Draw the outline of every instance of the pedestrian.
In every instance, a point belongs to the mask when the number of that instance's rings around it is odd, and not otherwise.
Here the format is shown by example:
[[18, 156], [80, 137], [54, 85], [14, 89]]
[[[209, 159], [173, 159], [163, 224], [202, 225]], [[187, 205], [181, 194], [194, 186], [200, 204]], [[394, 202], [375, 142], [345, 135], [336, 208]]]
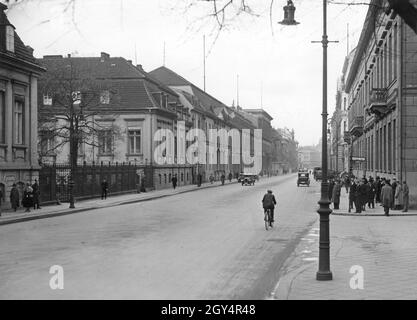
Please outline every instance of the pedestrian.
[[348, 193], [351, 185], [351, 180], [349, 176], [350, 175], [346, 175], [344, 181], [345, 179], [345, 183], [346, 193]]
[[36, 178], [35, 181], [33, 185], [32, 184], [33, 194], [33, 202], [34, 202], [33, 206], [34, 210], [38, 209], [42, 209], [40, 207], [40, 189]]
[[341, 189], [341, 185], [339, 180], [336, 180], [336, 182], [333, 188], [332, 196], [332, 200], [334, 208], [334, 209], [338, 210], [339, 209], [340, 199]]
[[384, 208], [384, 212], [386, 216], [389, 216], [389, 210], [391, 206], [392, 200], [392, 188], [389, 183], [389, 179], [388, 181], [386, 181], [381, 190], [381, 201]]
[[360, 195], [360, 199], [361, 211], [366, 211], [366, 204], [368, 201], [369, 193], [369, 189], [366, 178], [362, 178], [362, 180], [359, 189]]
[[376, 190], [375, 183], [374, 183], [371, 178], [368, 182], [369, 189], [368, 196], [368, 208], [370, 208], [374, 209], [375, 207], [375, 200]]
[[30, 212], [30, 208], [33, 207], [33, 190], [29, 183], [27, 183], [25, 188], [24, 190], [22, 202], [23, 206], [26, 208], [25, 212]]
[[361, 213], [362, 211], [362, 199], [361, 188], [362, 182], [358, 180], [357, 179], [356, 184], [357, 186], [355, 190], [355, 200], [354, 202], [356, 211], [354, 212], [357, 213]]
[[335, 184], [333, 179], [331, 179], [329, 180], [328, 193], [328, 197], [330, 201], [332, 198], [333, 193], [333, 189]]
[[231, 172], [230, 172], [228, 176], [230, 184], [232, 181], [233, 176]]
[[107, 178], [104, 178], [101, 184], [101, 198], [102, 200], [107, 198], [108, 190], [108, 183], [106, 179]]
[[202, 183], [202, 176], [199, 172], [198, 177], [198, 187], [200, 187]]
[[393, 182], [391, 184], [392, 190], [392, 194], [391, 201], [392, 201], [391, 205], [391, 209], [394, 210], [395, 210], [395, 192], [397, 185], [397, 183], [396, 178], [393, 178]]
[[382, 186], [380, 177], [378, 176], [376, 177], [375, 186], [375, 201], [376, 203], [380, 203], [381, 201], [381, 196], [380, 198]]
[[175, 190], [177, 186], [177, 175], [175, 174], [172, 178], [171, 180], [174, 191]]
[[225, 176], [223, 173], [221, 176], [221, 182], [223, 186], [225, 182]]
[[354, 206], [354, 203], [356, 203], [356, 199], [357, 185], [355, 180], [353, 180], [353, 182], [350, 187], [349, 190], [349, 208], [348, 213], [349, 211], [350, 213]]
[[404, 206], [402, 212], [408, 212], [409, 204], [409, 188], [406, 182], [407, 181], [403, 181], [403, 185], [402, 189], [403, 193], [403, 200]]
[[209, 178], [211, 184], [213, 184], [214, 180], [214, 177], [212, 173]]
[[403, 194], [402, 187], [400, 183], [397, 183], [396, 189], [395, 190], [394, 209], [397, 210], [401, 210], [403, 205]]
[[2, 207], [2, 202], [4, 199], [4, 195], [1, 189], [0, 190], [0, 217], [2, 213], [1, 205]]
[[10, 201], [12, 209], [16, 212], [18, 207], [19, 207], [20, 199], [19, 191], [18, 190], [15, 183], [14, 183], [10, 192]]

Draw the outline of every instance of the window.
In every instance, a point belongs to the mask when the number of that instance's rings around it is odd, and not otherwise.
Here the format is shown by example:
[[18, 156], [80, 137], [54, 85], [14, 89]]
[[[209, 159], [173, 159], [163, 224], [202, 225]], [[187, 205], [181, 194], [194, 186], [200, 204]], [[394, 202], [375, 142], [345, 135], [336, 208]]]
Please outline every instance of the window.
[[74, 104], [79, 104], [81, 101], [81, 92], [79, 91], [76, 91], [72, 92], [72, 99]]
[[345, 111], [346, 109], [346, 97], [344, 97], [344, 107], [343, 107]]
[[100, 97], [100, 103], [103, 104], [109, 104], [110, 102], [110, 92], [107, 90], [105, 90], [101, 92]]
[[396, 132], [396, 121], [395, 119], [393, 120], [392, 129], [393, 148], [392, 163], [392, 169], [394, 173], [397, 171], [396, 164], [397, 149]]
[[43, 105], [48, 106], [52, 106], [52, 96], [50, 94], [46, 94], [44, 95], [43, 96]]
[[140, 129], [136, 129], [134, 130], [130, 130], [128, 131], [129, 149], [128, 153], [131, 154], [140, 154], [141, 152], [141, 131]]
[[13, 133], [14, 133], [13, 142], [15, 144], [23, 144], [24, 142], [24, 124], [23, 126], [24, 120], [24, 103], [23, 101], [19, 99], [20, 100], [15, 100], [14, 108], [13, 121], [14, 128]]
[[8, 25], [6, 27], [6, 50], [13, 52], [15, 51], [14, 48], [14, 29], [12, 26]]
[[5, 119], [6, 115], [5, 112], [5, 108], [4, 91], [0, 91], [0, 144], [3, 143], [5, 143], [5, 123], [6, 125]]
[[387, 140], [388, 146], [388, 171], [391, 172], [392, 168], [392, 130], [391, 132], [392, 128], [391, 123], [392, 122], [388, 123], [388, 142]]
[[99, 153], [100, 154], [112, 154], [113, 152], [113, 135], [111, 130], [102, 130], [98, 133]]
[[40, 150], [42, 155], [46, 155], [51, 152], [54, 147], [54, 138], [50, 131], [48, 130], [42, 130], [39, 135], [40, 135]]

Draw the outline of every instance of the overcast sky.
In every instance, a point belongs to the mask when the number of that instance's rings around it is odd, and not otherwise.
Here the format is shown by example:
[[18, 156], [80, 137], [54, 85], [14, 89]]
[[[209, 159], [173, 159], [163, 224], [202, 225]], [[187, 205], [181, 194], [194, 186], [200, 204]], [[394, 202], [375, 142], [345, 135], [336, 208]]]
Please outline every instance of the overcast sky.
[[[284, 27], [276, 22], [283, 20], [283, 8], [287, 0], [275, 0], [272, 13], [272, 29], [270, 23], [269, 8], [270, 0], [246, 0], [260, 17], [242, 14], [237, 19], [233, 19], [221, 33], [213, 45], [217, 33], [215, 21], [203, 17], [212, 10], [209, 2], [195, 0], [20, 0], [21, 2], [11, 6], [7, 14], [24, 42], [34, 48], [36, 57], [52, 54], [87, 56], [98, 56], [102, 50], [113, 56], [121, 56], [143, 65], [147, 72], [163, 65], [165, 41], [165, 65], [203, 89], [203, 35], [206, 35], [206, 91], [228, 105], [237, 100], [237, 75], [239, 75], [239, 103], [242, 108], [262, 108], [274, 118], [272, 126], [294, 128], [297, 140], [303, 145], [317, 144], [321, 134], [322, 84], [322, 44], [312, 44], [311, 40], [322, 40], [322, 0], [295, 0], [297, 26]], [[357, 5], [329, 4], [328, 15], [328, 28], [329, 40], [339, 40], [338, 44], [329, 44], [329, 114], [334, 110], [337, 78], [339, 77], [347, 50], [347, 24], [349, 24], [349, 41], [351, 49], [355, 46], [360, 35], [368, 5]], [[183, 9], [191, 2], [198, 3], [187, 11]], [[346, 3], [365, 2], [356, 0], [339, 0]]]

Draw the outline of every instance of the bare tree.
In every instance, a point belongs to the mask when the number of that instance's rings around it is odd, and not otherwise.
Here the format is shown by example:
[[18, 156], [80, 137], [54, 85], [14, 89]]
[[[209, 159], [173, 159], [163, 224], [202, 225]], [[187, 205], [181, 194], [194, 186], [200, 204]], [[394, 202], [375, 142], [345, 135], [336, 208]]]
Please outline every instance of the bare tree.
[[[70, 164], [74, 169], [77, 165], [80, 144], [88, 145], [96, 147], [102, 147], [98, 138], [102, 130], [111, 130], [112, 137], [120, 135], [119, 128], [113, 126], [109, 128], [101, 125], [94, 119], [99, 115], [103, 114], [103, 105], [110, 104], [110, 100], [117, 102], [118, 98], [117, 91], [105, 80], [98, 80], [91, 77], [91, 73], [86, 70], [79, 71], [70, 58], [65, 60], [65, 64], [61, 58], [59, 63], [55, 63], [55, 66], [50, 65], [47, 71], [39, 81], [39, 112], [38, 127], [40, 132], [47, 132], [47, 138], [52, 139], [55, 143], [49, 145], [47, 149], [40, 148], [41, 156], [47, 155], [50, 152], [58, 149], [68, 143], [70, 147]], [[111, 108], [108, 108], [108, 113], [112, 112]]]

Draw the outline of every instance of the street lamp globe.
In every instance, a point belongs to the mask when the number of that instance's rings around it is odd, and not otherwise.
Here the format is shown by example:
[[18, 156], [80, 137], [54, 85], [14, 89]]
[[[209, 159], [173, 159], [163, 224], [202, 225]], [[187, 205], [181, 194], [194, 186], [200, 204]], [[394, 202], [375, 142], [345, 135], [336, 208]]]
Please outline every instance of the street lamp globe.
[[296, 21], [294, 17], [296, 8], [291, 0], [287, 0], [287, 5], [283, 7], [284, 13], [284, 19], [280, 22], [279, 23], [283, 25], [296, 25], [300, 23]]

